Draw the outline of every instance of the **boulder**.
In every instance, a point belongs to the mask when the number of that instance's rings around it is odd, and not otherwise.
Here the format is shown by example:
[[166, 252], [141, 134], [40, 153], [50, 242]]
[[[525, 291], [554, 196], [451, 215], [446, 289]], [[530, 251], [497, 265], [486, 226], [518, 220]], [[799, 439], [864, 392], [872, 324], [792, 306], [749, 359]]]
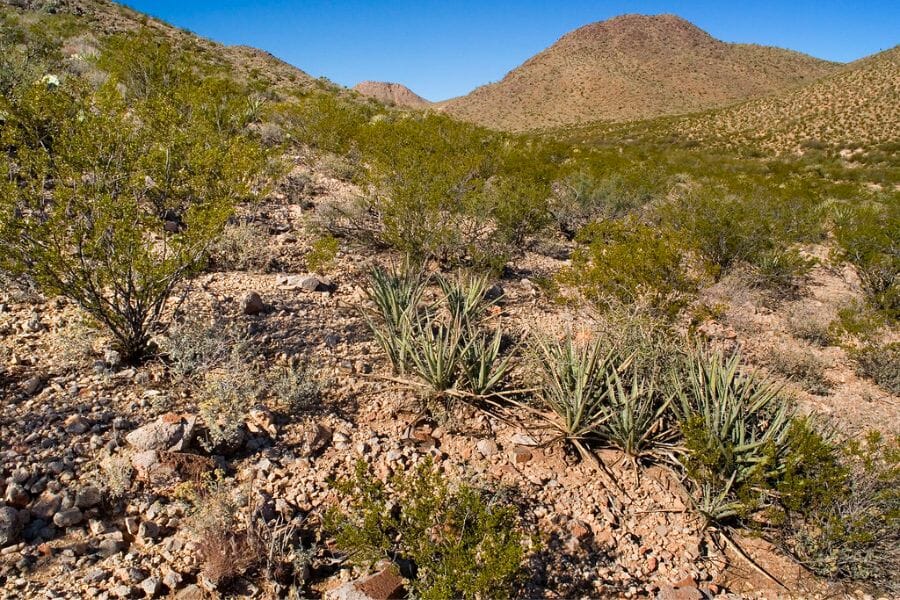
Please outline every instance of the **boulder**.
[[0, 547], [4, 547], [16, 543], [21, 532], [22, 528], [22, 523], [19, 517], [17, 510], [8, 506], [0, 507]]
[[159, 451], [163, 450], [178, 451], [182, 450], [188, 446], [192, 440], [197, 416], [186, 414], [166, 413], [153, 422], [143, 426], [131, 432], [126, 436], [126, 441], [138, 452], [153, 450]]

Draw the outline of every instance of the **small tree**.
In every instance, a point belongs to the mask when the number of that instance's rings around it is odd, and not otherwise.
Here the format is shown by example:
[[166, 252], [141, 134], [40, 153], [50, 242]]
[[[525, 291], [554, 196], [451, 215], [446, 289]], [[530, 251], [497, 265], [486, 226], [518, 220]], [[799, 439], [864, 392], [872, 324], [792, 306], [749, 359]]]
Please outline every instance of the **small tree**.
[[221, 109], [224, 103], [206, 86], [181, 86], [128, 103], [113, 78], [96, 92], [87, 92], [71, 81], [57, 87], [33, 85], [6, 106], [0, 126], [0, 175], [4, 181], [0, 187], [0, 265], [16, 274], [28, 273], [45, 291], [69, 297], [110, 330], [126, 359], [137, 360], [146, 353], [148, 341], [176, 284], [203, 268], [206, 251], [231, 214], [236, 200], [249, 194], [267, 162], [262, 148], [238, 129], [222, 127]]

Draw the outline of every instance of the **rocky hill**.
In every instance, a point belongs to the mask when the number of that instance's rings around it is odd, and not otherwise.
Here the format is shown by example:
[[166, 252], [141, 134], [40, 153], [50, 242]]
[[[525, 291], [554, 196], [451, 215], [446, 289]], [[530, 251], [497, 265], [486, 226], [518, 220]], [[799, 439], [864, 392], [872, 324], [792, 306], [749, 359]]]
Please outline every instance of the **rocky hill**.
[[431, 102], [419, 96], [407, 87], [398, 83], [370, 81], [365, 81], [357, 84], [352, 88], [361, 94], [375, 99], [387, 105], [410, 108], [425, 108], [431, 105]]
[[789, 50], [753, 45], [727, 43], [716, 39], [682, 18], [672, 15], [626, 15], [578, 28], [509, 73], [499, 82], [483, 86], [465, 96], [447, 101], [442, 108], [452, 115], [484, 125], [510, 130], [529, 130], [601, 120], [622, 121], [693, 112], [726, 105], [808, 83], [834, 71], [838, 65]]

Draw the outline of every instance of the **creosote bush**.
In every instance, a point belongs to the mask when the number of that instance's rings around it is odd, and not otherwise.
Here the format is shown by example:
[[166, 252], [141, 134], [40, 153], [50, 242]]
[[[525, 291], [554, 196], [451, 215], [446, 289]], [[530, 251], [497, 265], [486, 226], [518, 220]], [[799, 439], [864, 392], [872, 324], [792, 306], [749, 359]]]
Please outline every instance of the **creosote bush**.
[[849, 441], [842, 451], [807, 430], [794, 437], [797, 442], [789, 462], [788, 472], [778, 487], [784, 506], [784, 523], [775, 534], [783, 546], [804, 565], [819, 575], [835, 579], [847, 579], [868, 582], [883, 591], [895, 594], [900, 591], [896, 575], [900, 566], [900, 439], [884, 439], [879, 433], [872, 433], [863, 441]]
[[399, 474], [386, 484], [377, 479], [362, 461], [358, 462], [354, 478], [333, 483], [345, 503], [345, 509], [334, 508], [326, 516], [326, 528], [334, 534], [338, 546], [349, 554], [352, 560], [371, 565], [383, 558], [398, 564], [408, 580], [407, 587], [414, 596], [425, 599], [478, 598], [511, 597], [522, 570], [526, 538], [518, 526], [515, 508], [482, 491], [463, 483], [455, 486], [436, 470], [429, 459], [407, 474]]
[[693, 285], [682, 266], [682, 251], [678, 236], [663, 227], [644, 223], [630, 217], [625, 219], [592, 223], [579, 231], [576, 240], [579, 244], [572, 257], [571, 265], [558, 275], [560, 282], [580, 289], [588, 299], [606, 308], [613, 302], [628, 303], [643, 302], [663, 312], [674, 313], [682, 306]]
[[3, 117], [0, 134], [0, 268], [33, 277], [46, 293], [67, 295], [110, 331], [126, 359], [138, 360], [147, 353], [149, 339], [175, 286], [203, 268], [209, 247], [221, 231], [236, 201], [250, 196], [267, 166], [267, 154], [245, 130], [251, 117], [234, 95], [240, 88], [225, 79], [197, 78], [172, 49], [140, 35], [114, 38], [100, 60], [110, 74], [109, 81], [94, 91], [73, 78], [61, 84], [31, 84], [2, 102]]

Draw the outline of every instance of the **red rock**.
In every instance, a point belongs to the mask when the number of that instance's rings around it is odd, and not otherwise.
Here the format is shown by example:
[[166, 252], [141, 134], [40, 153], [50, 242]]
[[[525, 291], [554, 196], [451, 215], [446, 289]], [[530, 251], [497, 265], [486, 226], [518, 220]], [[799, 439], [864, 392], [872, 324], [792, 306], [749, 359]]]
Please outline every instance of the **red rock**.
[[527, 448], [522, 446], [517, 446], [513, 451], [513, 459], [516, 464], [521, 464], [527, 462], [531, 460], [533, 456], [531, 450]]
[[325, 600], [389, 600], [403, 597], [404, 593], [402, 579], [394, 566], [390, 566], [375, 574], [349, 582], [325, 593]]

